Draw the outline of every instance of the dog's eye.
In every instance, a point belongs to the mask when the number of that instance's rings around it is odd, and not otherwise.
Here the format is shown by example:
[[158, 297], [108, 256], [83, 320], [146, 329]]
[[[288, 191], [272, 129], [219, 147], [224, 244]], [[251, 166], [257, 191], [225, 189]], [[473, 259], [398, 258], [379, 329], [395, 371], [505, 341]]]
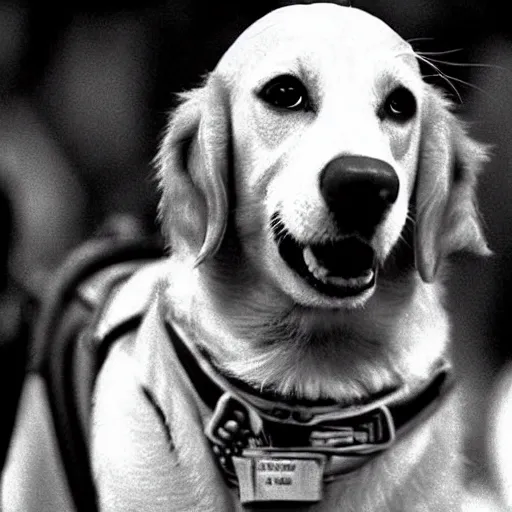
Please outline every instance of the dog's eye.
[[309, 103], [306, 89], [302, 83], [296, 78], [290, 75], [282, 75], [273, 79], [265, 85], [259, 93], [259, 97], [269, 104], [280, 109], [293, 110], [304, 110], [308, 108]]
[[414, 117], [417, 107], [416, 100], [412, 92], [404, 87], [398, 87], [389, 94], [385, 101], [381, 115], [382, 118], [390, 118], [399, 122], [404, 122]]

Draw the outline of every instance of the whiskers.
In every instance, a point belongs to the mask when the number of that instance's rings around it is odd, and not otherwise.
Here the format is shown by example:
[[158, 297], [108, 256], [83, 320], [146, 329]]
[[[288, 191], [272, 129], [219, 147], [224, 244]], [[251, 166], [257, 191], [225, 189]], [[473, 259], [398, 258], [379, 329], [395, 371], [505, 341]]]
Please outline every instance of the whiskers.
[[284, 224], [280, 218], [277, 214], [273, 214], [270, 221], [270, 226], [272, 231], [275, 235], [277, 237], [282, 238], [288, 236], [289, 236], [289, 234], [286, 229]]
[[452, 76], [445, 73], [435, 64], [435, 60], [428, 57], [420, 52], [416, 52], [417, 59], [425, 64], [434, 71], [434, 75], [423, 75], [424, 79], [428, 78], [437, 77], [441, 78], [445, 82], [455, 95], [460, 103], [463, 103], [462, 97], [457, 88], [453, 82], [457, 82], [465, 84], [469, 84], [468, 83], [458, 78]]
[[[413, 50], [417, 59], [434, 72], [430, 74], [423, 73], [423, 79], [439, 79], [444, 82], [449, 89], [457, 99], [459, 103], [463, 103], [463, 97], [458, 86], [463, 86], [479, 92], [488, 98], [494, 100], [486, 91], [475, 84], [446, 71], [445, 67], [468, 69], [487, 69], [508, 73], [512, 72], [511, 70], [499, 65], [484, 63], [458, 62], [439, 58], [445, 56], [464, 52], [464, 48], [456, 48], [452, 49], [437, 51], [425, 51]], [[407, 40], [411, 44], [426, 41], [433, 40], [433, 38], [415, 38]]]
[[404, 244], [408, 249], [413, 250], [413, 245], [411, 241], [415, 228], [416, 224], [416, 219], [414, 214], [409, 208], [406, 217], [406, 221], [404, 227], [401, 232], [399, 236], [399, 242]]

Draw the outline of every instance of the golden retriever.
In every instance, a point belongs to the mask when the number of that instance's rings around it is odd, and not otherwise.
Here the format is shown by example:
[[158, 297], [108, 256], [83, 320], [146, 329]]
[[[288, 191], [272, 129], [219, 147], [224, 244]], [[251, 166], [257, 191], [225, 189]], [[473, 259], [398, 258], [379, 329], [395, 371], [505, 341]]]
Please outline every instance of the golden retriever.
[[[229, 49], [201, 87], [187, 93], [172, 116], [157, 159], [161, 194], [161, 222], [170, 247], [170, 257], [134, 276], [109, 308], [104, 330], [111, 329], [127, 310], [147, 309], [141, 329], [115, 343], [97, 380], [92, 428], [92, 461], [101, 511], [226, 511], [247, 509], [328, 511], [455, 512], [462, 504], [461, 424], [456, 395], [449, 386], [449, 320], [442, 301], [447, 255], [465, 249], [482, 256], [489, 253], [478, 219], [474, 192], [477, 176], [487, 157], [486, 148], [470, 138], [441, 93], [423, 81], [414, 49], [383, 22], [358, 9], [327, 4], [289, 6], [272, 12], [248, 28]], [[223, 396], [211, 407], [209, 392]]]

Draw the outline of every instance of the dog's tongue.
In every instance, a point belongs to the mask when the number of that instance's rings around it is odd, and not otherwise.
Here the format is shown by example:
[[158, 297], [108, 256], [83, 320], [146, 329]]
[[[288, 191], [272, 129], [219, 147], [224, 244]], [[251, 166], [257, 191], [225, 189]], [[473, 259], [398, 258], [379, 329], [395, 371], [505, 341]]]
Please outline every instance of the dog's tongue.
[[346, 278], [351, 278], [361, 276], [374, 266], [374, 251], [369, 245], [356, 238], [348, 238], [348, 239], [331, 243], [310, 246], [312, 251], [319, 264], [327, 270], [331, 276], [338, 276]]

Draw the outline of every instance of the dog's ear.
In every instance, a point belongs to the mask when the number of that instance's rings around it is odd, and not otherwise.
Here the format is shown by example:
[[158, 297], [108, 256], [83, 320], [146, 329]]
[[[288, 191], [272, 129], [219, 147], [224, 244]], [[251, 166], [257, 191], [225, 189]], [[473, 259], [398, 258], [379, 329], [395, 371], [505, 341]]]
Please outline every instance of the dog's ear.
[[211, 74], [203, 86], [182, 95], [183, 101], [172, 115], [156, 160], [161, 194], [159, 209], [159, 215], [166, 236], [174, 253], [181, 253], [194, 256], [196, 265], [201, 263], [217, 251], [222, 241], [227, 223], [228, 201], [227, 186], [229, 159], [229, 142], [230, 132], [227, 93], [219, 78]]
[[475, 190], [478, 173], [488, 158], [487, 147], [469, 137], [461, 121], [457, 119], [450, 110], [449, 102], [435, 89], [429, 87], [422, 119], [421, 144], [416, 182], [416, 224], [415, 243], [416, 265], [424, 282], [432, 282], [435, 278], [441, 258], [457, 251], [466, 250], [479, 255], [487, 255], [491, 254], [483, 234], [476, 205]]

